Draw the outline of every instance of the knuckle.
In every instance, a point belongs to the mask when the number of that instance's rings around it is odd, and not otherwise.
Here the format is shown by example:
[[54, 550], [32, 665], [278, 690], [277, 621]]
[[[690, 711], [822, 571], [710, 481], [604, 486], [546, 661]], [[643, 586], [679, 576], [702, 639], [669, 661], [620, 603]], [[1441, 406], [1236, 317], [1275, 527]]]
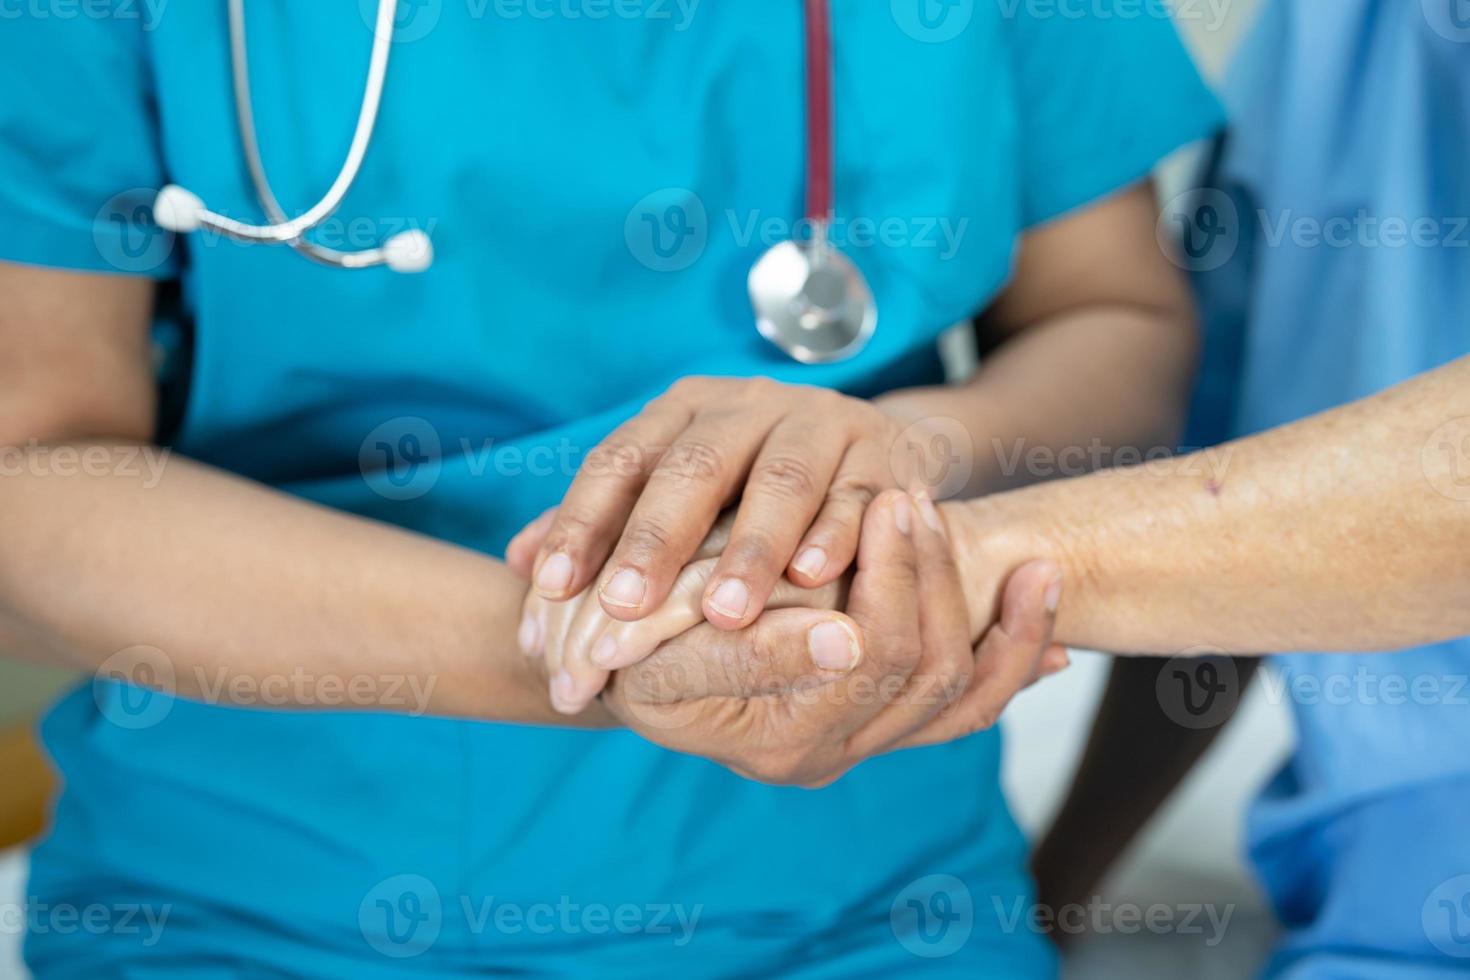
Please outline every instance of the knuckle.
[[594, 447], [587, 455], [582, 465], [582, 472], [595, 479], [626, 478], [642, 472], [646, 467], [650, 452], [634, 441], [619, 439], [609, 439]]
[[663, 456], [653, 474], [653, 479], [678, 484], [713, 485], [721, 482], [726, 469], [725, 452], [716, 446], [701, 440], [688, 440], [670, 448]]
[[786, 501], [797, 501], [809, 499], [818, 493], [818, 479], [815, 471], [809, 462], [796, 456], [778, 455], [762, 461], [752, 475], [751, 481], [757, 490]]
[[667, 394], [680, 398], [688, 397], [697, 393], [713, 380], [707, 376], [695, 375], [680, 377], [669, 387]]
[[626, 532], [621, 557], [626, 562], [635, 565], [641, 565], [650, 561], [670, 548], [674, 540], [674, 532], [663, 519], [652, 517], [644, 517], [637, 520]]
[[745, 531], [728, 543], [723, 556], [731, 568], [743, 573], [751, 569], [766, 567], [773, 563], [774, 545], [769, 535], [763, 531]]
[[599, 523], [589, 514], [570, 509], [564, 506], [558, 515], [543, 545], [542, 551], [573, 550], [572, 546], [580, 544], [595, 537], [599, 529]]
[[883, 492], [883, 488], [876, 479], [863, 475], [848, 475], [839, 478], [830, 489], [828, 496], [834, 502], [848, 506], [860, 512], [864, 510]]

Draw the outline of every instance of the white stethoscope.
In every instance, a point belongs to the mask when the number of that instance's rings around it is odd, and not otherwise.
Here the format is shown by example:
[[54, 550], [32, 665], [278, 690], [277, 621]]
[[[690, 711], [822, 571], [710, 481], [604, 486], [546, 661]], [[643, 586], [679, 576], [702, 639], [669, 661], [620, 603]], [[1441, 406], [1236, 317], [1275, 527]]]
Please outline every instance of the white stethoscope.
[[[828, 232], [832, 214], [834, 172], [830, 0], [806, 0], [807, 137], [806, 216], [811, 232], [809, 239], [784, 241], [764, 253], [748, 273], [748, 287], [760, 334], [802, 363], [820, 363], [850, 358], [865, 346], [876, 328], [877, 308], [862, 272], [831, 243]], [[384, 266], [401, 273], [424, 272], [433, 262], [433, 244], [425, 232], [411, 229], [391, 236], [375, 248], [353, 252], [334, 251], [304, 238], [334, 214], [355, 182], [372, 139], [385, 83], [398, 0], [379, 0], [368, 73], [358, 119], [345, 162], [323, 198], [299, 216], [288, 219], [271, 189], [257, 139], [250, 89], [243, 0], [227, 0], [234, 95], [244, 154], [254, 189], [269, 222], [262, 225], [242, 223], [209, 210], [198, 196], [175, 183], [162, 188], [153, 204], [154, 219], [161, 228], [182, 234], [203, 228], [236, 241], [287, 245], [313, 261], [336, 268], [359, 269]]]

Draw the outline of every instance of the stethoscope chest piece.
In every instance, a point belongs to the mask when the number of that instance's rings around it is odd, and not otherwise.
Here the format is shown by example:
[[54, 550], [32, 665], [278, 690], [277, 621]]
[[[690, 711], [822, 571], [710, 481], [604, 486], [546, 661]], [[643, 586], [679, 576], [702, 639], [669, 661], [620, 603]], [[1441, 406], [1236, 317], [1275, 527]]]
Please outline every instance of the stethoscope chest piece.
[[799, 362], [810, 364], [840, 361], [856, 355], [867, 343], [876, 329], [877, 309], [861, 271], [820, 232], [807, 241], [784, 241], [769, 249], [750, 270], [747, 283], [760, 334]]

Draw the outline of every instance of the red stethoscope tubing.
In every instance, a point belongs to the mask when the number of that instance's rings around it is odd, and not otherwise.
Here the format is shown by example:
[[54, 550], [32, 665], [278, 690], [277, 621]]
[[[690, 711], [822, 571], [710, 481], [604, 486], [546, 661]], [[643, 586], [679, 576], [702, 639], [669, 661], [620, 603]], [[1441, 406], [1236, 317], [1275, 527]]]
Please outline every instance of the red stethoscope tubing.
[[807, 133], [807, 184], [806, 217], [812, 222], [826, 222], [832, 213], [835, 161], [833, 143], [833, 107], [832, 102], [833, 74], [830, 0], [805, 0]]

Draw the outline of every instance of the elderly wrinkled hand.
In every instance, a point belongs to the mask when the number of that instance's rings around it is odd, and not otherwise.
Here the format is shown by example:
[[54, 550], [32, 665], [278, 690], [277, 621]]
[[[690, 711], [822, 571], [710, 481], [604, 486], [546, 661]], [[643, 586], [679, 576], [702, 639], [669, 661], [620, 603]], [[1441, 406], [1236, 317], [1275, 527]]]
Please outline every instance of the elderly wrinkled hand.
[[[878, 498], [865, 515], [856, 571], [841, 612], [807, 607], [773, 608], [744, 630], [724, 631], [697, 622], [699, 588], [708, 571], [694, 570], [678, 610], [637, 623], [605, 620], [599, 628], [613, 631], [631, 663], [612, 673], [602, 702], [617, 719], [655, 744], [713, 759], [742, 774], [769, 783], [825, 785], [868, 756], [899, 748], [944, 742], [990, 726], [1016, 691], [1066, 664], [1065, 653], [1049, 641], [1056, 599], [1056, 566], [1032, 561], [995, 579], [997, 622], [984, 625], [977, 645], [944, 516], [928, 501], [892, 491]], [[597, 602], [585, 599], [558, 627], [570, 634], [575, 620], [596, 616]], [[512, 563], [526, 568], [538, 542], [519, 541]], [[588, 650], [591, 633], [577, 633], [575, 643]], [[676, 630], [678, 635], [649, 647], [660, 633]], [[660, 624], [654, 633], [637, 632], [649, 621]]]

